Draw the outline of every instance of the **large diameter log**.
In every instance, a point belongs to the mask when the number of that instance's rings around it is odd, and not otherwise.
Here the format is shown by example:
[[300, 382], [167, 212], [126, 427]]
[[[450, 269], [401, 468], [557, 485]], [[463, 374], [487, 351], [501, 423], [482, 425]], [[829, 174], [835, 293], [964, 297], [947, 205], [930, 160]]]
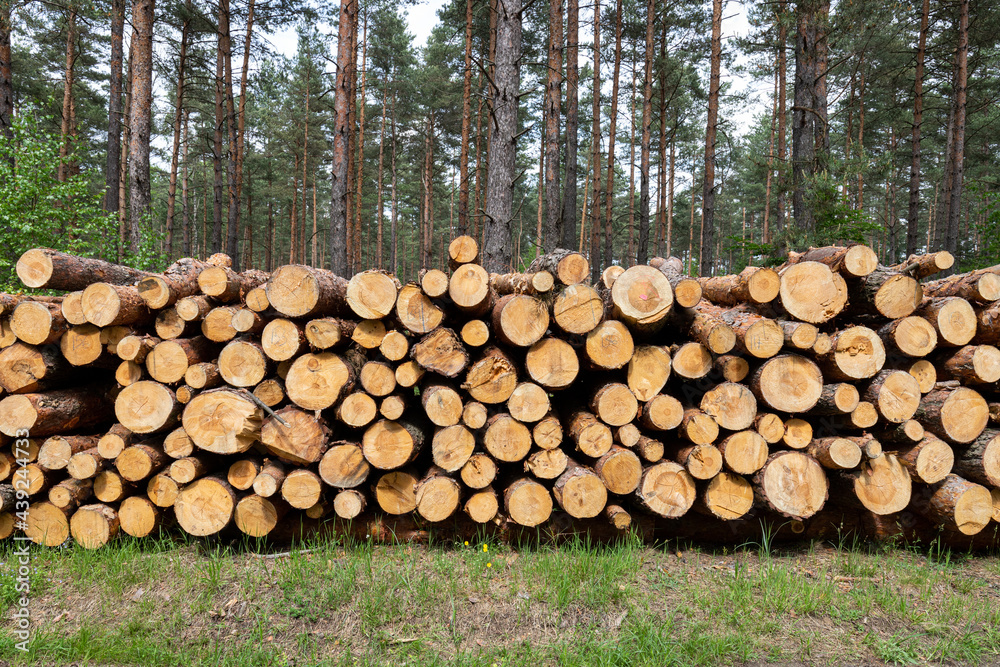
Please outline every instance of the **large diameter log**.
[[823, 469], [817, 461], [809, 455], [795, 451], [783, 451], [772, 454], [764, 465], [754, 477], [753, 482], [757, 498], [775, 512], [792, 519], [801, 520], [816, 514], [823, 506], [827, 500], [829, 483]]
[[784, 268], [780, 273], [781, 286], [779, 292], [782, 305], [787, 312], [797, 319], [814, 324], [821, 324], [829, 321], [842, 312], [847, 303], [848, 295], [847, 285], [843, 278], [824, 264], [812, 261], [804, 261]]
[[673, 293], [670, 283], [664, 274], [655, 268], [645, 265], [637, 265], [629, 268], [616, 279], [612, 287], [610, 296], [613, 306], [615, 318], [625, 323], [634, 331], [645, 334], [654, 333], [664, 326], [673, 306]]
[[294, 407], [286, 407], [276, 412], [274, 416], [268, 417], [261, 426], [260, 440], [269, 451], [285, 461], [301, 465], [307, 465], [319, 461], [328, 446], [330, 430], [323, 419]]
[[281, 498], [292, 507], [302, 510], [315, 506], [320, 500], [322, 492], [322, 480], [318, 475], [310, 470], [301, 468], [289, 472], [283, 481], [281, 487]]
[[0, 351], [0, 385], [7, 392], [12, 394], [23, 393], [36, 393], [66, 380], [73, 370], [59, 350], [53, 346], [34, 347], [18, 341]]
[[444, 311], [427, 296], [417, 284], [407, 284], [400, 288], [396, 303], [396, 315], [402, 325], [411, 332], [418, 334], [425, 334], [429, 333], [438, 327], [444, 318]]
[[632, 358], [634, 347], [632, 337], [628, 329], [622, 322], [615, 320], [608, 320], [601, 323], [587, 334], [584, 348], [587, 360], [593, 367], [603, 370], [614, 370], [624, 367]]
[[272, 274], [265, 288], [268, 301], [275, 310], [288, 317], [315, 317], [321, 315], [333, 315], [342, 316], [349, 313], [346, 296], [348, 284], [347, 280], [329, 271], [300, 265], [287, 265], [279, 268]]
[[95, 283], [85, 289], [81, 298], [81, 304], [88, 322], [100, 327], [105, 327], [126, 324], [142, 323], [152, 319], [151, 312], [142, 299], [138, 295], [136, 288], [113, 285], [105, 283]]
[[420, 340], [410, 351], [411, 359], [425, 369], [447, 377], [456, 377], [469, 365], [469, 355], [461, 341], [452, 329], [439, 327]]
[[118, 514], [115, 509], [103, 504], [91, 504], [79, 508], [73, 515], [70, 522], [70, 529], [75, 542], [87, 549], [96, 549], [105, 545], [118, 533], [120, 526]]
[[670, 376], [671, 362], [669, 351], [666, 347], [651, 345], [641, 345], [634, 348], [632, 359], [629, 362], [627, 372], [627, 384], [637, 400], [644, 402], [649, 401], [662, 390]]
[[938, 339], [937, 332], [932, 324], [924, 318], [919, 316], [907, 316], [893, 321], [879, 329], [878, 333], [888, 348], [908, 357], [922, 357], [931, 353], [937, 345]]
[[943, 346], [958, 347], [968, 344], [976, 335], [977, 331], [976, 312], [968, 301], [959, 297], [935, 297], [924, 299], [916, 314], [927, 320], [935, 329]]
[[183, 428], [196, 446], [206, 451], [221, 454], [232, 454], [246, 452], [259, 438], [263, 412], [254, 402], [241, 393], [226, 389], [218, 389], [200, 393], [185, 406], [182, 419]]
[[928, 430], [947, 442], [959, 444], [971, 443], [985, 430], [989, 417], [988, 405], [983, 397], [975, 390], [965, 387], [935, 389], [924, 396], [914, 416]]
[[939, 378], [945, 380], [957, 380], [963, 384], [991, 384], [1000, 380], [1000, 349], [992, 345], [969, 345], [956, 350], [947, 352], [936, 358], [935, 366], [938, 370]]
[[59, 339], [70, 326], [63, 315], [61, 309], [61, 304], [32, 301], [23, 301], [17, 305], [10, 319], [10, 327], [17, 338], [25, 343], [36, 345], [41, 345], [53, 342]]
[[107, 389], [92, 387], [7, 396], [0, 401], [0, 432], [11, 437], [17, 436], [19, 431], [24, 431], [35, 439], [69, 431], [89, 428], [110, 420], [111, 412]]
[[507, 409], [514, 418], [523, 423], [531, 424], [540, 421], [549, 413], [551, 407], [547, 392], [540, 386], [530, 382], [523, 382], [518, 384], [507, 403]]
[[865, 462], [856, 470], [838, 472], [838, 477], [849, 485], [853, 492], [854, 498], [840, 494], [844, 500], [859, 503], [866, 509], [878, 515], [887, 515], [902, 511], [910, 502], [912, 487], [911, 479], [907, 469], [893, 454], [884, 454]]
[[787, 354], [774, 357], [764, 362], [752, 377], [751, 387], [758, 400], [772, 410], [791, 413], [806, 412], [814, 407], [822, 395], [824, 378], [818, 366], [810, 360], [800, 356]]
[[351, 391], [355, 382], [356, 370], [345, 358], [331, 352], [320, 352], [302, 355], [292, 363], [285, 378], [285, 386], [288, 398], [301, 408], [308, 410], [321, 410], [332, 406], [343, 395]]
[[639, 503], [653, 513], [666, 518], [678, 518], [687, 513], [694, 504], [696, 497], [695, 481], [684, 467], [672, 461], [663, 461], [645, 469], [642, 474], [639, 485], [635, 491], [635, 495]]
[[236, 495], [227, 482], [217, 477], [209, 476], [200, 479], [181, 489], [174, 503], [174, 513], [178, 523], [184, 531], [193, 536], [206, 536], [218, 533], [229, 524], [234, 515], [236, 503]]
[[477, 262], [479, 258], [479, 249], [478, 244], [473, 237], [466, 235], [461, 235], [456, 237], [449, 243], [448, 250], [449, 262], [452, 269], [465, 264]]
[[458, 424], [438, 429], [432, 439], [432, 456], [434, 464], [446, 472], [455, 472], [461, 469], [468, 461], [472, 455], [475, 448], [475, 437], [465, 426]]
[[921, 395], [918, 381], [905, 371], [895, 370], [884, 370], [874, 377], [865, 389], [862, 398], [874, 405], [880, 417], [889, 423], [902, 423], [910, 419], [916, 412], [921, 400]]
[[139, 381], [124, 388], [115, 400], [115, 412], [118, 422], [134, 433], [146, 434], [160, 432], [171, 428], [175, 425], [182, 406], [177, 400], [173, 391], [159, 382], [147, 381]]
[[450, 279], [448, 294], [453, 304], [462, 312], [470, 316], [477, 316], [486, 312], [491, 307], [492, 295], [490, 285], [489, 274], [483, 267], [476, 264], [465, 264], [455, 269]]
[[930, 297], [941, 297], [954, 296], [981, 303], [990, 303], [1000, 299], [1000, 276], [992, 268], [988, 268], [952, 276], [925, 283], [923, 287], [924, 294]]
[[487, 422], [486, 430], [483, 437], [483, 443], [487, 452], [495, 459], [502, 462], [517, 462], [523, 460], [529, 453], [532, 442], [530, 430], [507, 413], [499, 413], [490, 418]]
[[528, 267], [528, 272], [547, 271], [553, 275], [562, 285], [573, 285], [584, 282], [589, 278], [590, 267], [587, 259], [580, 253], [564, 249], [557, 249], [549, 253], [536, 257]]
[[681, 259], [674, 257], [667, 258], [659, 257], [654, 257], [649, 260], [649, 265], [662, 272], [667, 278], [673, 290], [675, 302], [682, 308], [692, 308], [702, 299], [703, 289], [697, 279], [684, 275], [684, 266]]
[[850, 277], [861, 278], [868, 275], [878, 267], [878, 259], [876, 253], [870, 248], [861, 244], [846, 246], [829, 246], [809, 249], [801, 253], [790, 253], [789, 262], [794, 263], [811, 261], [825, 264], [835, 271]]
[[630, 450], [619, 446], [614, 446], [595, 463], [593, 470], [600, 479], [608, 492], [620, 495], [630, 494], [638, 487], [642, 473], [642, 465], [638, 456]]
[[358, 487], [367, 479], [370, 471], [370, 466], [364, 457], [361, 447], [353, 443], [342, 442], [333, 444], [325, 453], [319, 464], [318, 471], [323, 481], [334, 488], [345, 489]]
[[546, 337], [537, 342], [529, 349], [525, 358], [525, 369], [532, 380], [546, 389], [553, 390], [562, 389], [571, 385], [576, 378], [580, 369], [579, 360], [573, 347], [568, 343], [558, 338]]
[[590, 457], [595, 458], [602, 456], [609, 451], [613, 443], [613, 437], [610, 428], [598, 420], [596, 416], [583, 410], [578, 410], [570, 414], [567, 424], [567, 432], [575, 444], [578, 451]]
[[101, 359], [104, 348], [100, 339], [101, 333], [100, 329], [91, 324], [85, 324], [74, 326], [61, 337], [59, 343], [61, 352], [68, 362], [75, 366], [91, 365]]
[[428, 472], [418, 483], [415, 490], [416, 506], [417, 513], [426, 520], [433, 523], [443, 521], [453, 515], [458, 509], [461, 496], [461, 489], [459, 483], [450, 477], [441, 469], [432, 467]]
[[349, 281], [346, 294], [347, 303], [356, 316], [363, 319], [382, 319], [391, 313], [395, 305], [399, 286], [397, 281], [387, 273], [376, 270], [371, 270], [355, 274]]
[[70, 536], [69, 518], [65, 511], [48, 502], [30, 503], [25, 521], [24, 533], [26, 537], [36, 544], [51, 547], [55, 547], [64, 543]]
[[712, 516], [727, 521], [739, 519], [745, 516], [752, 508], [754, 497], [753, 486], [742, 476], [726, 471], [722, 471], [710, 480], [703, 493], [701, 500], [704, 507]]
[[237, 307], [231, 306], [213, 308], [201, 322], [201, 332], [209, 340], [220, 343], [232, 340], [239, 332], [234, 322], [240, 311]]
[[375, 488], [375, 498], [380, 508], [385, 512], [392, 515], [408, 514], [416, 509], [416, 485], [418, 480], [412, 474], [402, 471], [394, 471], [382, 475]]
[[883, 368], [886, 358], [885, 347], [877, 333], [868, 327], [860, 326], [853, 326], [838, 332], [831, 337], [832, 349], [825, 354], [817, 355], [817, 359], [827, 380], [850, 382], [873, 377]]
[[934, 486], [933, 491], [927, 500], [914, 502], [918, 510], [945, 530], [956, 531], [965, 535], [974, 535], [982, 531], [989, 523], [993, 514], [993, 502], [989, 489], [964, 479], [957, 474], [951, 474]]
[[709, 374], [712, 370], [714, 361], [711, 352], [705, 345], [695, 342], [689, 342], [671, 348], [671, 370], [682, 378], [690, 380], [702, 378]]
[[745, 386], [737, 383], [726, 382], [718, 385], [708, 391], [704, 394], [700, 403], [700, 409], [705, 413], [713, 417], [720, 427], [732, 431], [740, 431], [748, 428], [752, 425], [757, 412], [757, 402], [751, 390]]
[[529, 347], [540, 340], [548, 328], [549, 315], [547, 306], [537, 298], [522, 294], [510, 294], [499, 299], [493, 307], [492, 316], [493, 331], [500, 341], [507, 345], [519, 347]]
[[425, 435], [416, 425], [403, 421], [380, 420], [365, 430], [362, 439], [362, 450], [365, 458], [373, 467], [384, 470], [392, 470], [401, 467], [414, 460], [424, 443]]
[[728, 436], [717, 445], [723, 462], [727, 468], [738, 474], [747, 475], [755, 473], [765, 465], [769, 452], [767, 443], [761, 435], [753, 430], [743, 430]]
[[558, 293], [552, 303], [552, 316], [556, 325], [566, 333], [582, 335], [592, 331], [604, 318], [604, 302], [597, 290], [587, 285], [581, 284], [576, 284], [567, 287]]
[[466, 390], [474, 400], [487, 404], [495, 404], [504, 402], [509, 399], [517, 385], [517, 370], [512, 360], [497, 347], [489, 347], [483, 354], [468, 370], [462, 389]]
[[966, 479], [988, 486], [1000, 487], [1000, 430], [991, 429], [985, 431], [967, 447], [955, 453], [954, 472]]
[[780, 284], [780, 279], [777, 273], [773, 269], [748, 266], [740, 274], [699, 279], [703, 292], [703, 297], [716, 304], [733, 306], [750, 303], [757, 304], [764, 304], [769, 303], [779, 296]]
[[16, 265], [16, 271], [20, 280], [29, 288], [41, 288], [67, 291], [82, 290], [93, 283], [102, 282], [117, 285], [132, 285], [151, 273], [95, 259], [79, 257], [47, 248], [36, 248], [27, 251], [20, 257]]
[[921, 304], [923, 297], [923, 290], [919, 282], [913, 277], [898, 272], [888, 267], [880, 266], [866, 277], [851, 282], [849, 292], [852, 309], [893, 319], [906, 317], [912, 314]]
[[526, 478], [521, 478], [510, 484], [504, 492], [504, 502], [506, 514], [514, 523], [528, 527], [538, 526], [548, 520], [551, 515], [553, 504], [552, 496], [546, 488], [537, 482]]
[[[933, 484], [941, 481], [953, 470], [956, 460], [954, 451], [947, 443], [932, 435], [927, 435], [918, 442], [902, 448], [894, 453], [899, 462], [907, 469], [912, 477], [926, 484]], [[996, 451], [1000, 454], [1000, 446]]]
[[599, 476], [591, 469], [570, 460], [564, 473], [557, 478], [553, 486], [552, 494], [559, 505], [566, 513], [575, 518], [593, 518], [600, 514], [607, 503], [607, 488]]

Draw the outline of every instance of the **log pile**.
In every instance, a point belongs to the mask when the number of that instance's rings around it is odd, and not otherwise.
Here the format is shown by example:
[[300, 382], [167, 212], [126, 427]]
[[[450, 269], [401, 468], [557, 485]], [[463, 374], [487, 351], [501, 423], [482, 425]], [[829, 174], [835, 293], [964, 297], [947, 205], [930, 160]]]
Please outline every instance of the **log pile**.
[[591, 286], [588, 259], [570, 250], [539, 256], [524, 273], [490, 274], [479, 264], [475, 240], [460, 236], [450, 245], [451, 273], [430, 269], [409, 285], [382, 271], [366, 271], [347, 279], [308, 265], [235, 273], [227, 256], [178, 260], [160, 275], [44, 249], [25, 252], [16, 268], [26, 287], [62, 292], [60, 296], [0, 295], [0, 538], [21, 531], [38, 544], [59, 545], [71, 536], [86, 548], [98, 547], [122, 533], [139, 537], [174, 528], [195, 536], [225, 534], [280, 537], [331, 526], [372, 535], [410, 535], [430, 528], [565, 531], [572, 525], [602, 536], [627, 530], [711, 540], [741, 539], [768, 518], [798, 534], [819, 535], [839, 524], [873, 537], [944, 535], [949, 541], [995, 541], [1000, 507], [1000, 267], [929, 281], [954, 261], [946, 252], [914, 257], [897, 266], [882, 266], [866, 246], [816, 248], [794, 254], [779, 268], [748, 267], [736, 275], [689, 279], [676, 258], [654, 258], [649, 265], [610, 268]]

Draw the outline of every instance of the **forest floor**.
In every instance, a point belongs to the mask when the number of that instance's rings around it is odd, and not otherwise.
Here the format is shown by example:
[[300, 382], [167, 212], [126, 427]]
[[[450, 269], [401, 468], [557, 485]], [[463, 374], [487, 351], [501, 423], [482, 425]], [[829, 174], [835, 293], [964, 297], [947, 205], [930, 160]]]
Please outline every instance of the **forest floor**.
[[97, 552], [74, 547], [33, 550], [31, 581], [32, 637], [28, 654], [16, 650], [10, 618], [18, 595], [14, 589], [15, 560], [9, 543], [0, 550], [0, 664], [25, 665], [308, 665], [607, 665], [777, 665], [1000, 664], [1000, 557], [814, 542], [781, 551], [764, 543], [734, 551], [664, 545], [654, 548], [634, 542], [606, 548], [581, 544], [517, 549], [483, 542], [418, 546], [345, 545], [334, 540], [310, 543], [288, 553], [249, 543], [229, 545], [190, 541], [120, 539]]

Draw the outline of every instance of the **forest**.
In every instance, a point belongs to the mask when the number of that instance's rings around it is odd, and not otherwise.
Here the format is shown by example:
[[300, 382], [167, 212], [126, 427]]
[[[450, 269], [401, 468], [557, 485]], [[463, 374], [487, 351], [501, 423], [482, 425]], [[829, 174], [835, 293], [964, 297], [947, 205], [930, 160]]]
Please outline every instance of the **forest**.
[[[755, 2], [620, 0], [447, 0], [425, 45], [418, 46], [407, 24], [408, 5], [380, 0], [351, 0], [336, 6], [305, 0], [0, 0], [0, 283], [13, 284], [13, 266], [24, 249], [41, 245], [159, 270], [178, 257], [228, 253], [238, 268], [272, 269], [287, 262], [325, 267], [342, 275], [382, 267], [409, 281], [422, 269], [447, 267], [447, 241], [464, 232], [479, 239], [487, 269], [522, 270], [539, 253], [563, 246], [586, 253], [595, 272], [612, 263], [635, 265], [655, 256], [677, 256], [691, 275], [730, 274], [749, 264], [781, 263], [786, 251], [833, 243], [867, 242], [887, 265], [914, 253], [947, 250], [957, 257], [956, 271], [1000, 262], [1000, 179], [997, 175], [1000, 5], [982, 0], [816, 0]], [[287, 57], [274, 47], [271, 36], [291, 29], [296, 33], [297, 52]], [[751, 30], [724, 40], [737, 9]], [[737, 79], [768, 93], [754, 100]]]

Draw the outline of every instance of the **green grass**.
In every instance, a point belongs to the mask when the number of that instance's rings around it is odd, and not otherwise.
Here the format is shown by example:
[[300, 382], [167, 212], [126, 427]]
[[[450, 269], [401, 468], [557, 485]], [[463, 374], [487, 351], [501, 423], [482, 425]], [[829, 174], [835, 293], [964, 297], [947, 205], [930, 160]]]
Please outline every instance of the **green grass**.
[[767, 541], [735, 550], [710, 552], [673, 545], [654, 548], [633, 540], [607, 547], [576, 540], [556, 547], [537, 545], [514, 548], [482, 539], [428, 546], [351, 544], [316, 539], [279, 558], [267, 558], [268, 546], [254, 541], [232, 544], [120, 539], [102, 550], [34, 549], [31, 580], [34, 632], [29, 653], [16, 651], [8, 617], [15, 600], [9, 546], [0, 551], [0, 660], [14, 664], [235, 665], [560, 665], [713, 665], [778, 662], [818, 664], [982, 664], [1000, 661], [1000, 560], [991, 556], [973, 557], [933, 547], [928, 550], [870, 548], [856, 543], [812, 544], [789, 552]]

